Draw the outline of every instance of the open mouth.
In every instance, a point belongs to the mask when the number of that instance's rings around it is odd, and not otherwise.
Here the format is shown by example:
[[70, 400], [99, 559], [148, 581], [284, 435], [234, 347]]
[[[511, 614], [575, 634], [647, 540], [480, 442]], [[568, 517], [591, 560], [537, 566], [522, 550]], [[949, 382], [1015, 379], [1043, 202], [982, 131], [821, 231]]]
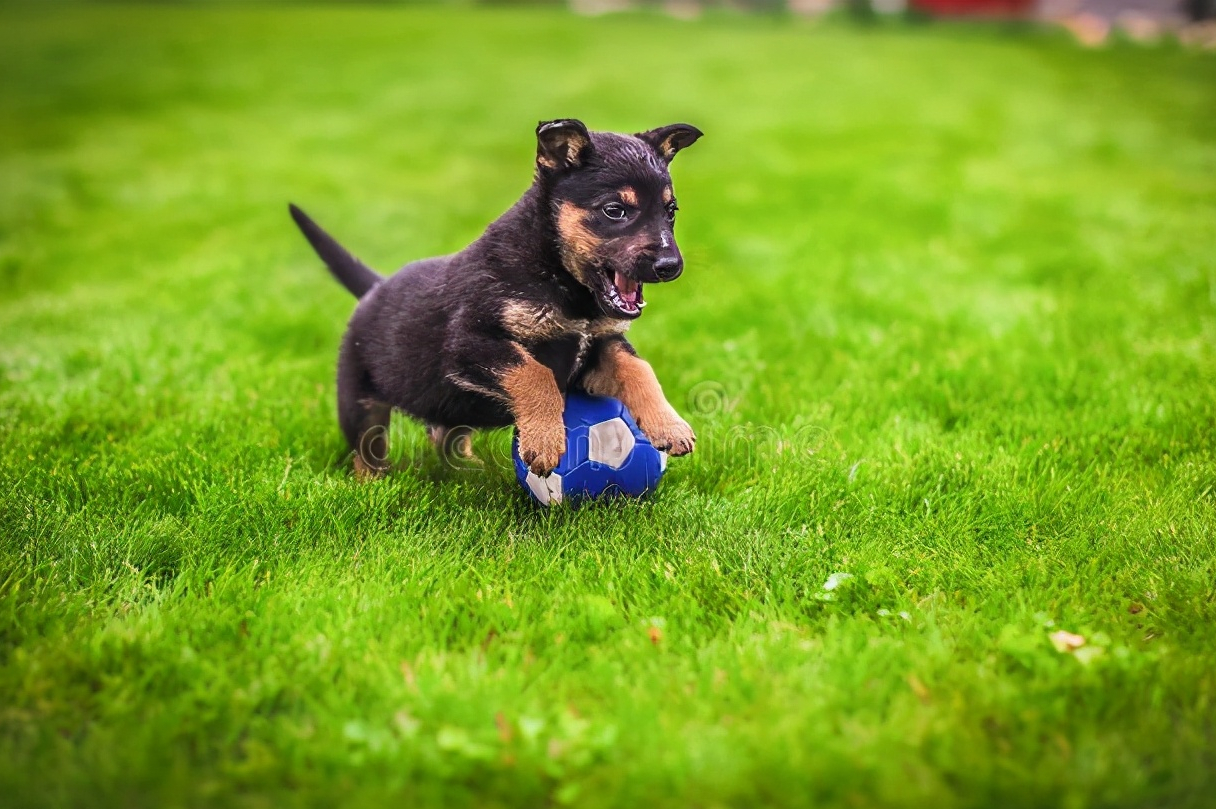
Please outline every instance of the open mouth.
[[637, 318], [645, 306], [642, 290], [642, 283], [627, 277], [619, 272], [605, 272], [606, 287], [602, 293], [602, 301], [609, 314], [614, 314], [624, 318]]

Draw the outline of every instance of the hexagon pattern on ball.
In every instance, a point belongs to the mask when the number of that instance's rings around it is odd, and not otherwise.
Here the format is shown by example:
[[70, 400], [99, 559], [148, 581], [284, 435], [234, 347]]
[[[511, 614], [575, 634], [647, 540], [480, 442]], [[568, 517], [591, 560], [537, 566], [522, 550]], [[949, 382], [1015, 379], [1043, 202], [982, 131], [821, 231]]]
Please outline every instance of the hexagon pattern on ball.
[[589, 445], [588, 450], [588, 460], [606, 465], [615, 470], [621, 468], [628, 459], [635, 446], [635, 439], [628, 425], [619, 417], [590, 426], [588, 430]]
[[567, 395], [563, 417], [567, 436], [567, 448], [554, 472], [544, 478], [529, 471], [518, 454], [518, 432], [511, 447], [518, 480], [534, 501], [546, 506], [563, 502], [575, 505], [586, 500], [615, 496], [640, 497], [654, 491], [666, 469], [667, 453], [656, 450], [637, 426], [628, 410], [619, 400], [573, 392]]

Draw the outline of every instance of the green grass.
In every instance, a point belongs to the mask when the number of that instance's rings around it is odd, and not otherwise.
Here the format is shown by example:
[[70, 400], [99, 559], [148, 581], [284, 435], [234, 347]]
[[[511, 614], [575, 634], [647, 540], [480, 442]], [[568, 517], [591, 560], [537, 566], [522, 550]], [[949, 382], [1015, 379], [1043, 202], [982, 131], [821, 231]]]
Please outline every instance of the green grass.
[[[1216, 57], [1164, 46], [1083, 51], [1055, 35], [940, 26], [869, 29], [721, 16], [687, 24], [646, 15], [588, 20], [544, 10], [443, 11], [393, 8], [146, 7], [0, 8], [0, 791], [5, 806], [760, 806], [1212, 806], [1216, 787]], [[654, 500], [543, 514], [529, 505], [504, 462], [505, 432], [479, 438], [484, 470], [444, 469], [414, 424], [396, 425], [398, 472], [369, 486], [353, 481], [334, 414], [333, 361], [352, 301], [325, 273], [285, 215], [294, 199], [377, 267], [463, 247], [529, 182], [536, 120], [574, 115], [599, 128], [634, 130], [687, 119], [708, 135], [675, 163], [687, 272], [677, 284], [647, 292], [651, 306], [631, 334], [700, 435], [698, 454], [675, 462]], [[1059, 628], [1086, 636], [1082, 653], [1057, 653], [1048, 636]], [[832, 573], [853, 574], [836, 591], [823, 589]]]

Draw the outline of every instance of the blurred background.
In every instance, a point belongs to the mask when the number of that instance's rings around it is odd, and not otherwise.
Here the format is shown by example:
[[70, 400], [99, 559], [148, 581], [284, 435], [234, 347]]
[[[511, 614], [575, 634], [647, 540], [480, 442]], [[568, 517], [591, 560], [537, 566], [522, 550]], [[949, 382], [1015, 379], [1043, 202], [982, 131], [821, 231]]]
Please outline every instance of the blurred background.
[[844, 14], [859, 20], [887, 19], [968, 18], [978, 20], [1021, 20], [1060, 25], [1071, 31], [1085, 45], [1098, 45], [1113, 35], [1144, 42], [1174, 34], [1184, 41], [1206, 47], [1216, 47], [1216, 27], [1210, 22], [1216, 14], [1216, 0], [570, 0], [569, 7], [578, 12], [592, 15], [654, 6], [675, 17], [694, 18], [708, 9], [723, 8], [764, 12], [785, 11], [802, 16], [814, 17], [830, 14]]
[[[1176, 37], [1185, 43], [1210, 48], [1216, 47], [1216, 0], [535, 0], [529, 3], [512, 0], [460, 0], [450, 3], [425, 0], [402, 5], [502, 6], [566, 6], [575, 13], [592, 16], [638, 10], [656, 10], [676, 18], [693, 19], [707, 12], [728, 11], [751, 13], [788, 13], [802, 17], [845, 16], [861, 21], [893, 20], [904, 19], [922, 21], [933, 18], [958, 18], [993, 21], [1023, 21], [1059, 25], [1071, 31], [1083, 45], [1098, 45], [1115, 35], [1142, 42], [1155, 41], [1163, 37]], [[337, 5], [353, 5], [339, 0]]]

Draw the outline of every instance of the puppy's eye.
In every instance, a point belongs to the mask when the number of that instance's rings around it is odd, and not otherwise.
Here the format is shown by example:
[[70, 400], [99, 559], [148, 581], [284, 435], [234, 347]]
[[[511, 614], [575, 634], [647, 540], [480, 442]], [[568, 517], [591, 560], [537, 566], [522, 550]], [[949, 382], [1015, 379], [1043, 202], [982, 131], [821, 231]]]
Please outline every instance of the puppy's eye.
[[669, 222], [674, 222], [678, 208], [674, 203], [673, 203], [668, 206], [666, 211]]
[[627, 214], [626, 210], [623, 205], [614, 202], [603, 205], [602, 212], [607, 218], [615, 221], [619, 221], [625, 219]]

